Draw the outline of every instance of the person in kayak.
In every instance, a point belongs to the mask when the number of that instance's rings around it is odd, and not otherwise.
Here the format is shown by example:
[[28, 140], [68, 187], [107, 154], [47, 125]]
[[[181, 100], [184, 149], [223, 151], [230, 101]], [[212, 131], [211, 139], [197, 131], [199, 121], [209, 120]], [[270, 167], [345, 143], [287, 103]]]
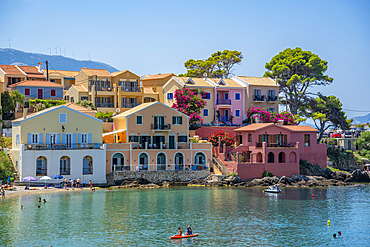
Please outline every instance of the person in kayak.
[[192, 230], [190, 226], [190, 224], [187, 229], [187, 233], [186, 231], [185, 235], [192, 235], [193, 233], [192, 234]]
[[180, 227], [178, 227], [179, 232], [178, 236], [182, 236], [182, 229], [181, 231]]

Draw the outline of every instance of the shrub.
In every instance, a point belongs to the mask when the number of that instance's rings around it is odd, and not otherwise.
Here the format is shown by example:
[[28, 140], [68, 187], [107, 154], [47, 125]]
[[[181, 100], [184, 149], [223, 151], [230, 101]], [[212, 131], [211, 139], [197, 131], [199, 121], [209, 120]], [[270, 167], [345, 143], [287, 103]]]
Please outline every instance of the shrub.
[[41, 110], [55, 106], [62, 105], [66, 103], [66, 101], [60, 100], [50, 100], [36, 99], [32, 99], [34, 100], [29, 100], [29, 105], [34, 108], [34, 112], [41, 111]]
[[99, 111], [95, 114], [95, 117], [105, 122], [113, 122], [112, 115], [113, 117], [113, 112], [104, 112], [106, 113]]
[[6, 182], [9, 175], [11, 181], [15, 179], [13, 178], [12, 180], [14, 169], [13, 171], [13, 166], [11, 162], [8, 158], [6, 154], [4, 152], [0, 151], [0, 180], [3, 180], [1, 181]]
[[230, 134], [220, 130], [211, 134], [211, 135], [208, 140], [210, 142], [214, 145], [212, 146], [219, 146], [218, 140], [219, 142], [219, 136], [221, 140], [221, 145], [226, 144], [226, 146], [233, 146], [235, 142], [234, 137]]
[[237, 173], [230, 173], [229, 176], [238, 176]]
[[264, 171], [262, 175], [262, 177], [273, 177], [273, 174], [267, 171]]
[[286, 111], [280, 113], [272, 112], [274, 113], [268, 112], [266, 108], [256, 107], [253, 106], [248, 109], [247, 115], [247, 119], [244, 119], [245, 123], [252, 123], [256, 122], [255, 118], [257, 117], [253, 115], [259, 115], [260, 117], [260, 121], [263, 123], [276, 123], [280, 120], [284, 120], [284, 125], [297, 125], [297, 122], [294, 117], [291, 113]]

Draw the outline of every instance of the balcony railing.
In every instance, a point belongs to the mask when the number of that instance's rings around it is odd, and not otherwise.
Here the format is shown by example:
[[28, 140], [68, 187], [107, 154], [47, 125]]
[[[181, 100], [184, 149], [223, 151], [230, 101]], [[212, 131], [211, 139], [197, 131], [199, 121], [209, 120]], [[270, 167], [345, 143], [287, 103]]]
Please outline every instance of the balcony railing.
[[254, 101], [265, 101], [266, 99], [265, 95], [254, 95], [253, 100]]
[[140, 90], [141, 92], [140, 87], [129, 87], [121, 86], [121, 92], [140, 92]]
[[30, 150], [71, 150], [90, 149], [103, 149], [103, 144], [97, 143], [92, 143], [88, 144], [26, 144], [25, 147], [25, 151]]
[[224, 116], [220, 116], [219, 119], [219, 121], [223, 121], [228, 122], [229, 121], [229, 117]]
[[98, 107], [113, 108], [114, 107], [114, 103], [99, 103], [98, 101], [97, 106]]
[[115, 172], [128, 171], [126, 170], [137, 171], [192, 171], [203, 170], [207, 170], [209, 169], [209, 165], [208, 163], [206, 164], [140, 164], [132, 165], [131, 167], [127, 167], [127, 165], [124, 169], [118, 170], [117, 171], [118, 164], [115, 168], [113, 165], [113, 170], [116, 168]]
[[217, 99], [216, 104], [219, 105], [231, 105], [231, 100], [225, 99]]
[[151, 130], [171, 130], [171, 124], [151, 124]]
[[121, 108], [132, 108], [137, 106], [141, 103], [123, 103], [121, 106]]
[[[296, 142], [290, 142], [288, 143], [267, 143], [267, 147], [286, 148], [295, 148], [296, 146]], [[262, 147], [262, 143], [256, 143], [256, 147]]]
[[[97, 81], [97, 84], [95, 88], [96, 91], [112, 91], [113, 89], [111, 82], [108, 80], [104, 81]], [[92, 86], [95, 85], [95, 81], [89, 81], [89, 92], [93, 91], [92, 90]]]
[[267, 101], [270, 102], [276, 102], [277, 100], [277, 96], [271, 95], [269, 95]]
[[164, 143], [160, 142], [162, 143], [132, 143], [132, 148], [135, 149], [188, 149], [190, 148], [189, 143], [174, 143], [174, 144], [170, 146], [169, 143]]

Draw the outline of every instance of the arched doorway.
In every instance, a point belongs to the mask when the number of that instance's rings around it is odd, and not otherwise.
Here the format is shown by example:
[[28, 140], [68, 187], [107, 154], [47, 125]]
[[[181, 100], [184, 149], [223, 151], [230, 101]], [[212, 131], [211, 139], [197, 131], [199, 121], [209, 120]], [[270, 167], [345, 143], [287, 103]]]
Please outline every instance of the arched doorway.
[[148, 170], [148, 166], [149, 158], [147, 153], [141, 153], [139, 156], [139, 170]]
[[295, 152], [291, 152], [289, 156], [289, 162], [292, 163], [296, 163], [297, 162], [296, 153]]
[[91, 156], [85, 156], [83, 159], [83, 174], [93, 174], [93, 160]]
[[198, 152], [197, 154], [196, 152], [194, 159], [194, 163], [197, 165], [206, 165], [206, 157], [204, 153], [200, 152]]
[[70, 175], [70, 158], [68, 156], [64, 156], [60, 158], [60, 175]]
[[164, 153], [161, 153], [157, 154], [157, 170], [166, 170], [166, 155]]
[[125, 170], [125, 165], [124, 167], [125, 160], [124, 155], [120, 153], [117, 153], [113, 155], [112, 160], [112, 166], [111, 170], [112, 172], [115, 171], [121, 171]]
[[175, 165], [175, 170], [184, 170], [184, 155], [181, 153], [176, 153], [175, 156], [174, 160], [175, 162], [174, 161]]
[[261, 163], [262, 163], [262, 153], [260, 152], [258, 152], [256, 156], [256, 162]]
[[279, 155], [279, 163], [285, 163], [285, 153], [284, 152], [280, 152]]
[[47, 175], [47, 161], [46, 157], [42, 156], [41, 156], [37, 158], [36, 163], [36, 176], [43, 176]]
[[274, 153], [270, 152], [268, 154], [268, 163], [274, 163]]

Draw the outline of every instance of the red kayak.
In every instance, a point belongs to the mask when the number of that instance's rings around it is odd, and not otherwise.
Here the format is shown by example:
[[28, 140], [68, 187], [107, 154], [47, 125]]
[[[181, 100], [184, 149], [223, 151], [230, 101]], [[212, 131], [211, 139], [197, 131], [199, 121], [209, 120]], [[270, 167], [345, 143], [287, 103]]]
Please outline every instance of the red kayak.
[[194, 233], [196, 234], [188, 235], [181, 235], [183, 236], [176, 235], [169, 237], [172, 239], [177, 239], [186, 238], [195, 237], [199, 235], [198, 233]]

